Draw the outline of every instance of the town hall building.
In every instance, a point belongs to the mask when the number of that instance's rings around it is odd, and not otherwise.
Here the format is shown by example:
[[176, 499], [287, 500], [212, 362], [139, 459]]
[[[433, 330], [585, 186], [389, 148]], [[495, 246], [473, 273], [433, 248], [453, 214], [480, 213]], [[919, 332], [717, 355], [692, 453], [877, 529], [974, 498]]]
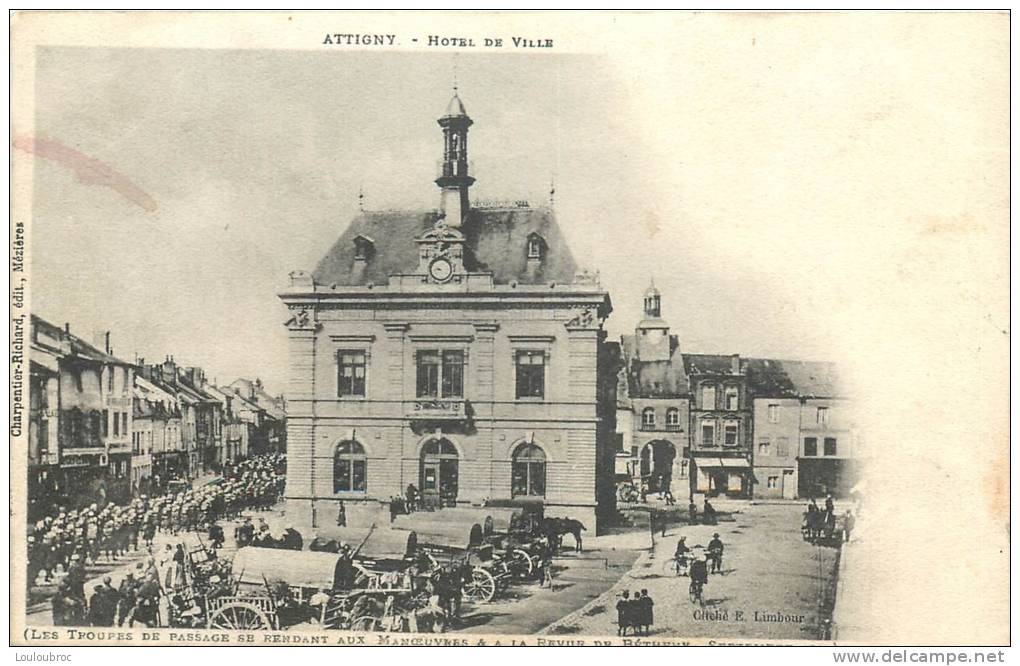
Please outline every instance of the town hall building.
[[412, 483], [431, 507], [493, 503], [541, 503], [546, 515], [569, 516], [596, 530], [596, 519], [614, 511], [614, 373], [608, 360], [603, 323], [613, 306], [595, 275], [579, 269], [550, 207], [533, 207], [525, 203], [488, 206], [471, 205], [467, 134], [473, 122], [456, 92], [439, 122], [443, 141], [438, 210], [361, 212], [311, 272], [295, 271], [281, 298], [289, 309], [288, 474], [285, 494], [287, 515], [297, 526], [333, 525], [342, 500], [349, 525], [374, 523], [393, 496], [401, 496]]

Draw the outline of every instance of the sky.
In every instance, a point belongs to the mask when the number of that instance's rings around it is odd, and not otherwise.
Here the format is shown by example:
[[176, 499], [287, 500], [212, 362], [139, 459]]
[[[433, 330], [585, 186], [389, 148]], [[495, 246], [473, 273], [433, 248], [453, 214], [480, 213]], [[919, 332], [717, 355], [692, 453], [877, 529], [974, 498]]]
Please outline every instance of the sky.
[[[615, 305], [607, 326], [613, 338], [631, 331], [640, 317], [641, 295], [652, 279], [663, 294], [663, 312], [686, 351], [839, 361], [847, 322], [860, 323], [843, 305], [868, 308], [854, 287], [867, 267], [831, 257], [896, 255], [907, 247], [875, 245], [888, 231], [865, 220], [925, 170], [910, 163], [878, 182], [864, 177], [880, 158], [884, 141], [911, 139], [918, 99], [905, 111], [896, 84], [911, 71], [890, 71], [882, 58], [842, 59], [841, 44], [809, 39], [797, 49], [765, 33], [717, 49], [708, 33], [683, 48], [688, 52], [640, 70], [598, 55], [362, 53], [320, 51], [42, 47], [37, 51], [35, 138], [57, 142], [100, 162], [145, 194], [141, 203], [123, 189], [86, 183], [57, 159], [35, 159], [32, 241], [32, 310], [85, 336], [110, 329], [115, 354], [153, 361], [171, 353], [179, 362], [203, 366], [218, 381], [260, 376], [273, 391], [283, 391], [287, 365], [284, 309], [276, 295], [293, 269], [312, 270], [357, 211], [360, 190], [366, 210], [437, 207], [435, 171], [442, 147], [438, 119], [450, 96], [454, 76], [473, 124], [469, 144], [474, 176], [473, 198], [547, 201], [554, 182], [556, 215], [580, 265], [599, 271]], [[931, 151], [936, 160], [953, 154], [951, 141], [911, 147]]]

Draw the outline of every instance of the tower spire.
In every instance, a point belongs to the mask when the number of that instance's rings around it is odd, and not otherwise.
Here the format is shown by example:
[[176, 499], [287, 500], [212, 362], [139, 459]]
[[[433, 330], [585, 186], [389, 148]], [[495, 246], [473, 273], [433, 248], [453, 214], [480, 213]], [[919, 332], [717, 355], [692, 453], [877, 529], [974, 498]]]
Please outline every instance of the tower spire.
[[445, 113], [437, 122], [442, 128], [444, 139], [444, 152], [439, 175], [435, 181], [441, 189], [441, 209], [446, 225], [450, 227], [460, 227], [469, 209], [468, 189], [476, 180], [469, 175], [469, 165], [467, 149], [467, 139], [468, 129], [473, 123], [466, 111], [457, 91], [457, 82], [455, 73], [454, 84], [454, 92]]

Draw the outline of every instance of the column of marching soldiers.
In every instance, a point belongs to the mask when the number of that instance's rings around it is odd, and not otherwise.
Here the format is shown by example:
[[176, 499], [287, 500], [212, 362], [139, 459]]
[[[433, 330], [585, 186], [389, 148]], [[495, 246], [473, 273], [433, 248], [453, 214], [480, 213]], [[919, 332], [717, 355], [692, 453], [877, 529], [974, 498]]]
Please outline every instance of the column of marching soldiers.
[[[198, 488], [151, 498], [143, 496], [125, 505], [97, 504], [75, 510], [58, 509], [55, 513], [29, 526], [27, 584], [30, 589], [41, 577], [45, 583], [58, 579], [57, 591], [51, 600], [54, 626], [109, 626], [138, 623], [153, 626], [158, 622], [160, 596], [166, 581], [173, 581], [176, 567], [182, 567], [186, 556], [183, 545], [166, 545], [166, 552], [154, 553], [153, 542], [158, 532], [169, 535], [208, 529], [221, 520], [238, 519], [244, 510], [268, 510], [277, 502], [284, 489], [286, 455], [273, 453], [254, 457], [232, 467], [226, 478]], [[115, 590], [108, 575], [86, 600], [87, 567], [97, 565], [103, 560], [112, 563], [132, 553], [144, 553], [144, 558]]]

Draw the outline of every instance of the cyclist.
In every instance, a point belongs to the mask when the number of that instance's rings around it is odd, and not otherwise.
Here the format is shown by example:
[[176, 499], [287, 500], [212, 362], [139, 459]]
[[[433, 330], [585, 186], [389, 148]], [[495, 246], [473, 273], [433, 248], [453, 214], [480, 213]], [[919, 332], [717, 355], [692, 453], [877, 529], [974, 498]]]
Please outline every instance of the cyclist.
[[708, 582], [708, 568], [706, 559], [703, 557], [699, 557], [691, 562], [690, 569], [690, 576], [691, 580], [690, 587], [690, 592], [692, 601], [697, 600], [702, 601], [703, 586]]
[[691, 550], [687, 545], [685, 536], [681, 536], [677, 544], [674, 556], [678, 566], [677, 569], [677, 575], [686, 575], [688, 566], [688, 556]]

